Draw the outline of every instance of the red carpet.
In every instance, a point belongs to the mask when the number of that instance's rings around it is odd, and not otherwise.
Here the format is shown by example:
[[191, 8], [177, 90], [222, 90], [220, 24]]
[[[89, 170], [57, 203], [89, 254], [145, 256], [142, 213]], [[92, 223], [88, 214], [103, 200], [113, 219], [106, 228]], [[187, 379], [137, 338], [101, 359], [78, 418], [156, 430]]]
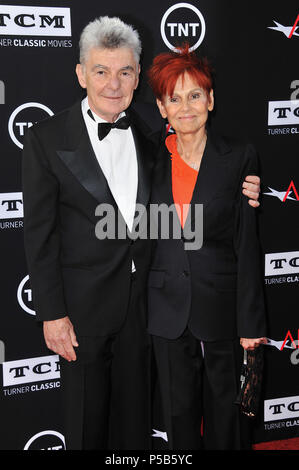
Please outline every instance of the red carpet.
[[294, 438], [283, 440], [278, 440], [267, 442], [260, 443], [256, 444], [253, 445], [253, 450], [299, 450], [299, 436], [298, 438]]

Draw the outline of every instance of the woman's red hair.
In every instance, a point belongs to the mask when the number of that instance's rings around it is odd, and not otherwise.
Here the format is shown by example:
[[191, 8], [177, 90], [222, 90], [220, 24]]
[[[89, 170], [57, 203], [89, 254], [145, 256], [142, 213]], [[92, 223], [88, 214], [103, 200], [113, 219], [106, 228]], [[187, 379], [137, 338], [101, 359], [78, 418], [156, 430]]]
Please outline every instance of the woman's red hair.
[[188, 44], [184, 44], [183, 46], [177, 48], [178, 52], [172, 52], [162, 53], [155, 57], [151, 66], [148, 72], [149, 83], [156, 98], [162, 101], [164, 96], [172, 96], [178, 78], [186, 73], [190, 75], [207, 94], [209, 94], [212, 88], [212, 69], [206, 58], [200, 58], [193, 52], [191, 52]]

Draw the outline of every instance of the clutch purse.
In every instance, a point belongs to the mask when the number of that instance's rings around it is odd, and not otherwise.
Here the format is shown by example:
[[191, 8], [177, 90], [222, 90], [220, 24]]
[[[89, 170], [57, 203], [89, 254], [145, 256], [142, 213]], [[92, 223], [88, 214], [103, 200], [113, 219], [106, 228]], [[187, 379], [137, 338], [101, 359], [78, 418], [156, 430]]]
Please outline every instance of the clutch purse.
[[248, 417], [253, 418], [257, 415], [261, 391], [261, 387], [264, 361], [263, 348], [261, 345], [253, 350], [244, 350], [243, 362], [240, 375], [240, 390], [235, 403], [240, 406], [240, 411]]

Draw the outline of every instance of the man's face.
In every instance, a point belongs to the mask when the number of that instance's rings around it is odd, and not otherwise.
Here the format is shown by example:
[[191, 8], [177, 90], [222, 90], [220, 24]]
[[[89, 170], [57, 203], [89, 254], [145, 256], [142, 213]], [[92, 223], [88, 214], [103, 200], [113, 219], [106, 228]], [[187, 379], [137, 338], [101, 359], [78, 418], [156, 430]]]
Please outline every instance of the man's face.
[[114, 122], [120, 113], [128, 108], [132, 100], [134, 91], [137, 87], [139, 78], [140, 67], [136, 62], [132, 50], [128, 48], [107, 49], [91, 48], [83, 65], [78, 64], [76, 68], [77, 77], [81, 86], [87, 89], [87, 93], [89, 105], [92, 111], [99, 116], [109, 122]]

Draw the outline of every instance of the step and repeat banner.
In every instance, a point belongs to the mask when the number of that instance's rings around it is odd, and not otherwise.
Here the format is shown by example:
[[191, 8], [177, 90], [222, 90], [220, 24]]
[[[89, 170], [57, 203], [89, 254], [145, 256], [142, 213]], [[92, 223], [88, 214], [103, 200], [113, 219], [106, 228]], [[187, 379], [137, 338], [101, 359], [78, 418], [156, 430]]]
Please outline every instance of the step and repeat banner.
[[[155, 103], [147, 84], [146, 71], [155, 55], [173, 48], [186, 39], [195, 49], [208, 56], [215, 69], [215, 88], [216, 106], [211, 122], [221, 134], [238, 136], [252, 141], [260, 152], [262, 191], [259, 213], [261, 246], [264, 260], [264, 279], [269, 325], [269, 342], [265, 348], [265, 377], [259, 415], [255, 422], [254, 443], [260, 443], [299, 436], [299, 335], [298, 304], [299, 272], [299, 74], [298, 65], [299, 37], [299, 6], [297, 1], [273, 2], [206, 0], [143, 2], [136, 0], [97, 2], [93, 0], [79, 1], [25, 0], [17, 2], [6, 0], [0, 4], [0, 137], [1, 141], [0, 184], [1, 313], [0, 320], [0, 449], [65, 449], [64, 432], [61, 421], [59, 358], [45, 347], [41, 327], [36, 321], [31, 289], [23, 248], [23, 217], [21, 167], [23, 140], [27, 129], [34, 123], [66, 108], [82, 97], [82, 90], [76, 81], [75, 68], [78, 61], [78, 42], [81, 30], [91, 20], [101, 15], [117, 16], [136, 27], [140, 33], [143, 45], [141, 82], [135, 99]], [[153, 423], [155, 446], [165, 445], [165, 430], [158, 422]]]

